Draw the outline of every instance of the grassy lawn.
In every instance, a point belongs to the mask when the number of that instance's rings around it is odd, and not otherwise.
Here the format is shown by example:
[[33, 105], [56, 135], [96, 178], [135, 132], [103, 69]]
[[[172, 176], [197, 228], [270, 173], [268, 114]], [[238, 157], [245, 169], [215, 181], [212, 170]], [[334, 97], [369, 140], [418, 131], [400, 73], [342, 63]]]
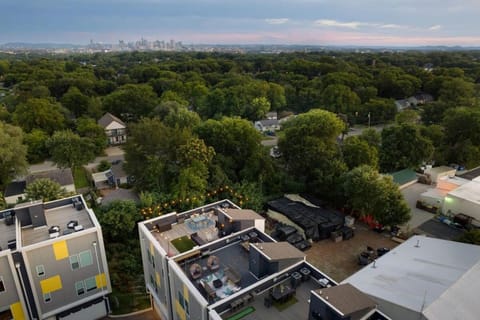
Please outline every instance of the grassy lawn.
[[241, 311], [226, 319], [229, 320], [238, 320], [243, 318], [249, 314], [254, 312], [255, 310], [255, 308], [251, 306], [249, 306]]
[[75, 188], [82, 188], [89, 187], [90, 185], [86, 175], [85, 169], [82, 167], [75, 167], [73, 171], [74, 180]]
[[109, 298], [112, 310], [112, 314], [117, 315], [125, 314], [146, 309], [151, 307], [150, 303], [150, 299], [148, 295], [144, 291], [140, 292], [139, 291], [130, 293], [119, 293], [114, 290], [110, 295]]
[[174, 247], [181, 253], [185, 252], [193, 248], [196, 244], [187, 236], [182, 236], [184, 237], [177, 238], [172, 240], [171, 242]]

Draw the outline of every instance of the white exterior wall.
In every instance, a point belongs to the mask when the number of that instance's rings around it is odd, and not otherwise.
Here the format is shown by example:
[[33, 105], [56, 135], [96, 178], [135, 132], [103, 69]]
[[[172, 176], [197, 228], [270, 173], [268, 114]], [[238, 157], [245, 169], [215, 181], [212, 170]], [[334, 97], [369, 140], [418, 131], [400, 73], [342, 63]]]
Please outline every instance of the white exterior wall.
[[449, 194], [445, 197], [443, 209], [443, 214], [447, 214], [451, 213], [453, 215], [460, 213], [462, 213], [471, 217], [480, 222], [480, 205], [474, 202], [464, 199], [455, 196], [455, 195]]
[[125, 129], [125, 126], [115, 121], [111, 122], [105, 129], [106, 130]]
[[17, 203], [18, 198], [21, 197], [23, 201], [25, 198], [25, 194], [19, 194], [17, 195], [10, 196], [8, 197], [4, 197], [6, 203], [8, 204], [12, 204], [12, 205]]

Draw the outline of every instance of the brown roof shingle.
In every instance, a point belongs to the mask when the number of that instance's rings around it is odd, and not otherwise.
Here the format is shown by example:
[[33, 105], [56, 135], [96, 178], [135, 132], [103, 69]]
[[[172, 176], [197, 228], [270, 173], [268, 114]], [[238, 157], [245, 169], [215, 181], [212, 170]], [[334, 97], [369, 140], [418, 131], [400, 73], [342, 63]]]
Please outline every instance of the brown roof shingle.
[[362, 292], [353, 286], [348, 283], [340, 285], [318, 290], [315, 291], [316, 294], [324, 299], [329, 304], [339, 311], [344, 315], [348, 315], [362, 310], [366, 310], [365, 313], [369, 312], [371, 310], [376, 307], [376, 302], [366, 294]]
[[256, 248], [266, 256], [269, 260], [274, 261], [288, 259], [302, 259], [306, 256], [304, 253], [287, 242], [265, 242], [263, 243], [250, 243], [250, 246], [254, 246]]

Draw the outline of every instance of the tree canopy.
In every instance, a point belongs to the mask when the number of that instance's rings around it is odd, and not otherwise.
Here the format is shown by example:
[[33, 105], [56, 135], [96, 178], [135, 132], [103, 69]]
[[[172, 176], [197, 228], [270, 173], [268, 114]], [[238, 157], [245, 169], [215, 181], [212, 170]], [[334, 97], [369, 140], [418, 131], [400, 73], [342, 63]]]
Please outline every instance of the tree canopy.
[[27, 199], [34, 200], [41, 200], [45, 202], [59, 199], [64, 198], [67, 194], [66, 189], [62, 188], [60, 184], [48, 178], [40, 178], [30, 183], [29, 183], [25, 191]]
[[406, 222], [410, 219], [410, 210], [397, 186], [390, 177], [381, 175], [374, 169], [368, 166], [359, 166], [345, 174], [343, 188], [345, 197], [351, 209], [357, 211], [362, 215], [370, 215], [383, 225], [390, 226], [400, 225]]
[[23, 143], [24, 134], [19, 127], [13, 126], [0, 121], [0, 186], [5, 187], [7, 183], [18, 175], [20, 175], [26, 172], [27, 163], [26, 159], [27, 153], [27, 148]]

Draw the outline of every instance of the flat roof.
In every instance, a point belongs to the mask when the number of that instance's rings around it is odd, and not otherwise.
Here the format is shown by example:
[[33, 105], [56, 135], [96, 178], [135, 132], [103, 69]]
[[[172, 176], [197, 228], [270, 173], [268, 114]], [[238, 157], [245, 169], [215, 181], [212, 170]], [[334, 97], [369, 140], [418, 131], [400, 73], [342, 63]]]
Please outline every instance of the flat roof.
[[451, 171], [456, 172], [456, 169], [451, 167], [445, 166], [439, 166], [437, 167], [433, 167], [425, 170], [425, 173], [431, 174], [434, 173], [440, 173], [449, 172]]
[[226, 213], [227, 217], [228, 216], [234, 220], [251, 220], [264, 219], [263, 217], [254, 211], [249, 209], [235, 209], [230, 208], [222, 210]]
[[464, 173], [459, 176], [461, 177], [470, 180], [472, 180], [480, 176], [480, 167], [478, 167]]
[[328, 288], [317, 290], [315, 292], [321, 299], [342, 313], [342, 315], [349, 315], [356, 312], [363, 310], [368, 311], [376, 307], [376, 302], [367, 295], [348, 283], [344, 283], [339, 285]]
[[448, 193], [447, 198], [449, 195], [462, 199], [479, 204], [480, 204], [480, 183], [479, 183], [475, 181], [472, 181], [465, 184], [464, 184], [453, 190]]
[[254, 247], [265, 256], [270, 260], [274, 261], [279, 260], [288, 259], [292, 259], [305, 258], [306, 255], [301, 251], [289, 243], [287, 242], [271, 242], [269, 243], [252, 243], [249, 245]]
[[[0, 247], [5, 250], [8, 246], [8, 242], [16, 241], [17, 248], [21, 245], [23, 247], [35, 244], [55, 238], [62, 237], [73, 232], [79, 231], [95, 227], [95, 223], [92, 217], [93, 211], [87, 208], [83, 197], [77, 195], [72, 197], [57, 200], [44, 203], [37, 201], [19, 204], [14, 208], [0, 211]], [[18, 215], [27, 216], [29, 214], [44, 215], [46, 224], [34, 227], [31, 225], [21, 225]], [[8, 213], [14, 216], [13, 224], [7, 225], [5, 217]], [[48, 230], [55, 225], [59, 227], [58, 233], [53, 235]], [[77, 225], [77, 230], [67, 226], [70, 221], [75, 221]], [[75, 205], [76, 202], [81, 203], [81, 206]], [[21, 240], [17, 239], [17, 234], [20, 236]]]
[[[370, 264], [342, 282], [351, 284], [363, 292], [370, 295], [418, 312], [426, 308], [438, 299], [446, 292], [463, 276], [480, 261], [480, 246], [420, 236], [414, 236], [376, 260], [375, 268]], [[471, 285], [478, 286], [479, 276]], [[460, 304], [457, 308], [462, 308]]]
[[[313, 266], [306, 262], [302, 261], [281, 271], [277, 274], [266, 279], [260, 280], [248, 290], [229, 297], [216, 304], [211, 306], [212, 312], [217, 314], [222, 319], [228, 319], [236, 314], [240, 311], [252, 306], [252, 312], [242, 319], [255, 320], [261, 320], [272, 319], [281, 320], [304, 319], [308, 318], [309, 308], [309, 302], [312, 292], [323, 288], [323, 285], [319, 283], [318, 279], [327, 279], [330, 286], [336, 286], [335, 282]], [[308, 269], [311, 274], [296, 282], [295, 293], [296, 302], [289, 305], [288, 307], [279, 309], [274, 305], [267, 307], [264, 303], [265, 299], [269, 297], [271, 289], [278, 286], [292, 286], [292, 275], [295, 273], [301, 273], [301, 269]], [[244, 303], [240, 309], [231, 310], [231, 304], [243, 299]], [[245, 304], [245, 297], [247, 297], [247, 301]], [[254, 296], [250, 300], [249, 296]]]
[[478, 292], [480, 292], [480, 284], [479, 280], [480, 274], [480, 263], [478, 263], [466, 273], [442, 295], [422, 312], [428, 319], [445, 320], [455, 319], [470, 320], [477, 320], [480, 313], [480, 305], [478, 302]]
[[62, 186], [66, 186], [74, 184], [74, 181], [71, 169], [67, 168], [65, 169], [58, 169], [41, 172], [32, 173], [26, 177], [26, 181], [27, 185], [33, 182], [38, 179], [47, 178], [58, 183]]
[[57, 238], [64, 236], [64, 232], [69, 229], [66, 225], [72, 221], [76, 221], [78, 225], [83, 227], [83, 230], [93, 228], [94, 224], [89, 213], [83, 203], [83, 207], [80, 211], [71, 204], [64, 205], [44, 210], [46, 221], [46, 225], [43, 227], [31, 228], [21, 228], [22, 247], [23, 247], [45, 241], [51, 239], [51, 235], [49, 232], [49, 228], [53, 226], [58, 226], [60, 229], [59, 234]]
[[157, 241], [158, 244], [171, 256], [175, 256], [182, 253], [173, 246], [171, 241], [178, 238], [187, 237], [194, 235], [193, 240], [197, 241], [196, 245], [204, 245], [220, 238], [217, 226], [218, 214], [220, 212], [224, 213], [226, 209], [241, 209], [229, 200], [222, 200], [217, 202], [209, 204], [180, 213], [174, 212], [147, 220], [140, 223], [148, 229]]

